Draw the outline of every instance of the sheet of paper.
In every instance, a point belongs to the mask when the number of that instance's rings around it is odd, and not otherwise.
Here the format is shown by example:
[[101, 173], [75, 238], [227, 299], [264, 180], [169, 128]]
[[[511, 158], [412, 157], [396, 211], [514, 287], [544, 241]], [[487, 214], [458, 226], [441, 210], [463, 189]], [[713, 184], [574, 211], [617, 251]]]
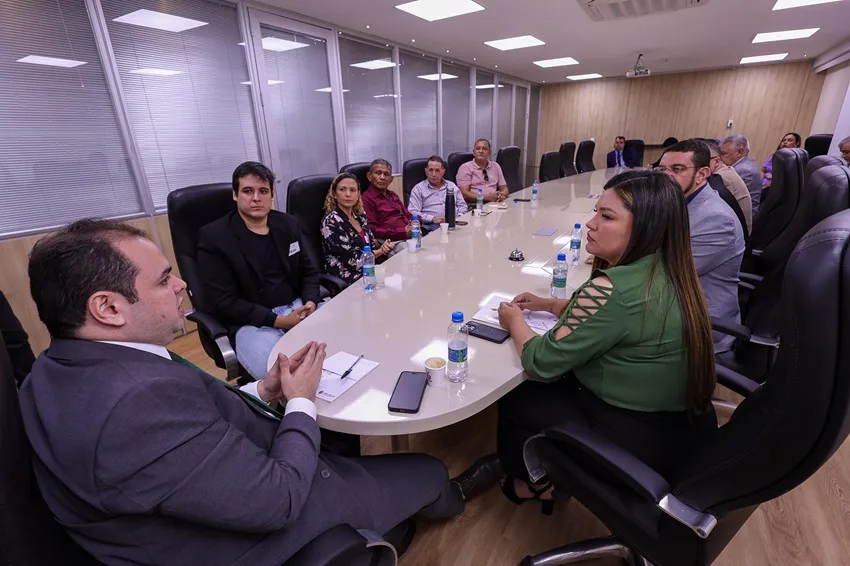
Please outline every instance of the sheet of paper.
[[345, 379], [341, 378], [342, 374], [353, 365], [359, 356], [345, 352], [338, 352], [324, 361], [322, 376], [318, 389], [317, 398], [331, 403], [357, 382], [377, 367], [380, 363], [363, 358], [356, 364], [349, 375]]
[[533, 234], [536, 236], [551, 236], [555, 234], [558, 230], [555, 228], [542, 228]]
[[[471, 319], [499, 328], [498, 309], [500, 303], [505, 302], [510, 302], [513, 297], [494, 295]], [[535, 332], [539, 334], [544, 334], [554, 327], [559, 318], [547, 312], [523, 310], [523, 315], [524, 319]]]

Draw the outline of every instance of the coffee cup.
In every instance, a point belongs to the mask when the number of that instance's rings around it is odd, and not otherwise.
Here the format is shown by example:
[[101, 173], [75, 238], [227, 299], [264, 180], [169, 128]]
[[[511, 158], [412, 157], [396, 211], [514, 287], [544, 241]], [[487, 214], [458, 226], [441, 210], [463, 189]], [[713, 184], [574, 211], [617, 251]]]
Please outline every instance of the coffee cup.
[[429, 385], [437, 386], [445, 380], [447, 363], [446, 360], [440, 357], [430, 357], [425, 362], [425, 369], [428, 376], [428, 381]]

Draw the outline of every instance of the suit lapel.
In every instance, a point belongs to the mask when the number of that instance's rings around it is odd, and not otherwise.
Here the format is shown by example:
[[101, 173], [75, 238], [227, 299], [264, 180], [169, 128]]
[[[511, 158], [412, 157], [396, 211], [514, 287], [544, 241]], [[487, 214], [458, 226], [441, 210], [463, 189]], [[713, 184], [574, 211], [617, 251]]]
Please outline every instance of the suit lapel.
[[234, 212], [230, 224], [231, 230], [236, 238], [239, 249], [248, 264], [252, 269], [260, 282], [263, 280], [263, 272], [262, 267], [257, 262], [254, 254], [250, 252], [251, 245], [248, 234], [248, 229], [238, 212]]
[[281, 261], [285, 275], [291, 286], [296, 292], [296, 294], [300, 293], [301, 287], [300, 282], [296, 280], [295, 275], [292, 271], [297, 270], [298, 257], [304, 250], [300, 250], [295, 254], [290, 254], [290, 247], [293, 243], [298, 242], [300, 247], [300, 242], [289, 234], [277, 215], [272, 211], [269, 216], [269, 225], [270, 233], [274, 242], [276, 250]]

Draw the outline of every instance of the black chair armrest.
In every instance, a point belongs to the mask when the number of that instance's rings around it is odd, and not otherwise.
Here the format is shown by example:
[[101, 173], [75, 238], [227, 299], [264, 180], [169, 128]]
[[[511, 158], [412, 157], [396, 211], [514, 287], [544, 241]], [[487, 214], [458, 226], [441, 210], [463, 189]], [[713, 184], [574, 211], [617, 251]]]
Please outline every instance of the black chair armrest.
[[197, 324], [208, 334], [214, 339], [228, 335], [227, 329], [213, 316], [209, 314], [201, 312], [197, 310], [193, 310], [185, 316], [187, 319]]
[[367, 546], [367, 540], [350, 525], [345, 524], [336, 526], [321, 534], [303, 547], [285, 562], [282, 566], [323, 566], [331, 564], [358, 564], [363, 562], [363, 558], [371, 553]]
[[319, 277], [320, 284], [328, 290], [331, 296], [334, 296], [340, 293], [350, 285], [340, 278], [336, 276], [328, 274], [320, 274]]
[[543, 431], [546, 437], [569, 446], [571, 450], [581, 452], [582, 455], [591, 459], [641, 496], [657, 504], [670, 493], [670, 487], [667, 481], [654, 470], [632, 454], [596, 431], [574, 423], [566, 423]]
[[738, 274], [740, 281], [746, 283], [753, 285], [757, 285], [761, 283], [764, 279], [764, 277], [750, 273], [742, 272]]
[[729, 320], [722, 320], [715, 317], [711, 317], [712, 330], [726, 334], [745, 341], [750, 341], [752, 334], [749, 328]]
[[719, 364], [716, 364], [716, 368], [717, 382], [731, 390], [745, 397], [754, 392], [760, 387], [760, 384], [734, 371]]

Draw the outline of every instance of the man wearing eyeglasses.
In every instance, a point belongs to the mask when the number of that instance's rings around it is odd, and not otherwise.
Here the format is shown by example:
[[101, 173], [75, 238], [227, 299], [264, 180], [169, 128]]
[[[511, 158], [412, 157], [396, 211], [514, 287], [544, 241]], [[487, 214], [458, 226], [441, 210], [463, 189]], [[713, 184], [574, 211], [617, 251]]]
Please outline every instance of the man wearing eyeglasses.
[[476, 203], [478, 190], [482, 189], [485, 202], [502, 202], [507, 198], [509, 191], [503, 172], [499, 164], [489, 159], [491, 155], [491, 146], [489, 140], [481, 138], [476, 141], [473, 150], [474, 159], [464, 164], [459, 168], [456, 178], [457, 183], [467, 203]]
[[850, 166], [850, 137], [848, 137], [839, 142], [839, 150], [843, 159], [847, 162], [848, 166]]
[[711, 156], [710, 167], [712, 175], [709, 179], [709, 184], [713, 183], [712, 178], [716, 175], [729, 192], [734, 196], [743, 213], [746, 223], [746, 228], [748, 235], [752, 230], [752, 200], [746, 184], [734, 168], [728, 166], [723, 163], [720, 154], [720, 143], [716, 140], [712, 139], [698, 138], [708, 146]]
[[[740, 323], [740, 313], [738, 301], [738, 276], [745, 247], [743, 230], [735, 214], [708, 182], [711, 171], [711, 152], [706, 144], [697, 140], [687, 140], [671, 146], [666, 149], [656, 170], [665, 172], [679, 183], [686, 199], [690, 223], [692, 252], [699, 279], [708, 304], [710, 315], [722, 320]], [[714, 332], [715, 353], [730, 351], [734, 343], [734, 337]]]

